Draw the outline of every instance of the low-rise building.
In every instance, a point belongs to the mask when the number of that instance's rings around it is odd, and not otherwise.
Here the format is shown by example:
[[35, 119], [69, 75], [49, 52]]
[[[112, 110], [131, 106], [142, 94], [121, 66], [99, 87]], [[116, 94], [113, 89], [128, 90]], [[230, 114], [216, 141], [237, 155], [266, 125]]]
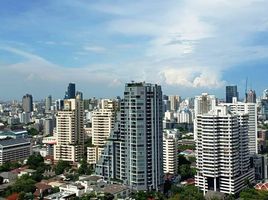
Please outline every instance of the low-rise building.
[[6, 162], [13, 161], [23, 160], [29, 157], [31, 153], [31, 143], [28, 141], [22, 138], [18, 138], [16, 139], [12, 139], [0, 140], [0, 165], [1, 165]]
[[72, 183], [74, 184], [69, 184], [63, 185], [59, 187], [61, 193], [62, 192], [75, 193], [75, 194], [77, 197], [81, 197], [85, 192], [85, 187], [80, 184], [78, 184]]

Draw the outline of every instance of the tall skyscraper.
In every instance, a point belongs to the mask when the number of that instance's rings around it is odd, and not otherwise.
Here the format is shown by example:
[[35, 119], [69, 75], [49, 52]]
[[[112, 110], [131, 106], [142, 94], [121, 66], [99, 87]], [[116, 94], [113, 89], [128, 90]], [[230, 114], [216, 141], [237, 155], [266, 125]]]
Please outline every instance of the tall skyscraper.
[[230, 112], [228, 106], [219, 106], [205, 114], [196, 115], [197, 125], [197, 135], [198, 139], [196, 142], [197, 174], [195, 178], [195, 185], [201, 189], [205, 194], [208, 190], [217, 191], [228, 194], [236, 194], [246, 187], [245, 180], [254, 181], [254, 169], [250, 169], [250, 162], [248, 142], [248, 114]]
[[84, 150], [84, 140], [83, 117], [83, 105], [81, 100], [77, 99], [64, 99], [64, 106], [63, 110], [57, 112], [56, 119], [56, 138], [57, 144], [55, 145], [54, 158], [56, 161], [61, 160], [73, 162], [77, 162], [83, 158]]
[[32, 112], [33, 110], [33, 100], [32, 95], [28, 94], [27, 94], [23, 96], [22, 101], [22, 105], [24, 112]]
[[162, 118], [163, 114], [162, 109], [162, 92], [161, 87], [155, 84], [150, 84], [142, 82], [144, 83], [127, 83], [125, 87], [124, 98], [121, 102], [120, 107], [120, 115], [118, 132], [113, 133], [107, 146], [105, 147], [104, 152], [96, 166], [96, 173], [102, 175], [106, 178], [115, 178], [121, 180], [135, 190], [148, 190], [159, 189], [159, 187], [163, 182], [163, 137]]
[[248, 114], [249, 118], [248, 125], [248, 133], [249, 147], [249, 151], [251, 155], [256, 154], [258, 153], [257, 140], [257, 104], [255, 103], [251, 103], [237, 102], [237, 100], [235, 97], [233, 103], [224, 103], [220, 104], [223, 105], [228, 106], [231, 112]]
[[246, 103], [256, 103], [256, 94], [254, 90], [249, 90], [246, 94]]
[[239, 99], [239, 95], [237, 90], [237, 86], [235, 85], [233, 86], [226, 86], [226, 103], [232, 103], [233, 97], [237, 97], [235, 98]]
[[76, 97], [76, 92], [75, 83], [69, 83], [65, 96], [65, 99], [72, 99]]
[[46, 96], [45, 103], [45, 111], [48, 112], [51, 110], [52, 102], [52, 97], [50, 94], [47, 98]]

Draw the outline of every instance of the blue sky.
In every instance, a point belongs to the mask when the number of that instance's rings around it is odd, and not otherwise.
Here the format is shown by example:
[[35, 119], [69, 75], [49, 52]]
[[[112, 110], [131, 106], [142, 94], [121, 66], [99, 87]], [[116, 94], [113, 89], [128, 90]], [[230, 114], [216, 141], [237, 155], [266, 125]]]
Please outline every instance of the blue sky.
[[10, 0], [0, 2], [0, 100], [19, 99], [26, 93], [32, 93], [35, 99], [40, 99], [50, 94], [55, 98], [62, 98], [68, 82], [75, 82], [79, 90], [83, 91], [85, 97], [111, 97], [123, 94], [124, 83], [132, 80], [158, 83], [162, 85], [165, 94], [177, 94], [184, 97], [197, 95], [203, 92], [213, 93], [220, 97], [224, 97], [225, 85], [232, 84], [237, 84], [242, 94], [244, 90], [246, 77], [248, 77], [250, 86], [257, 91], [257, 95], [261, 95], [262, 90], [268, 88], [267, 81], [268, 67], [268, 0], [173, 0], [168, 1], [156, 0], [112, 0], [108, 1], [96, 0], [48, 0], [44, 1], [28, 0], [21, 1]]

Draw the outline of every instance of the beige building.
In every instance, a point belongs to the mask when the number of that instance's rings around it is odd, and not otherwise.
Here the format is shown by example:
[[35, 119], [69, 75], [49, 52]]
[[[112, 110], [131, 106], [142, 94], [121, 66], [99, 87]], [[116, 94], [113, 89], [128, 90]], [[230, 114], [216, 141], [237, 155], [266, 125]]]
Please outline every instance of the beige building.
[[77, 162], [83, 157], [84, 151], [84, 140], [83, 117], [83, 105], [80, 99], [65, 99], [64, 102], [64, 108], [62, 111], [58, 111], [56, 119], [57, 124], [56, 129], [56, 139], [57, 143], [54, 150], [54, 158], [57, 162], [57, 160], [62, 160], [66, 161]]
[[104, 149], [103, 147], [94, 146], [92, 147], [87, 147], [87, 162], [90, 164], [96, 164], [100, 156]]
[[163, 163], [164, 173], [166, 173], [177, 174], [178, 170], [178, 147], [177, 140], [178, 142], [177, 136], [177, 132], [166, 130], [163, 135]]
[[114, 127], [115, 121], [115, 110], [117, 106], [116, 105], [115, 101], [107, 99], [105, 99], [101, 101], [100, 109], [93, 111], [92, 116], [92, 143], [95, 147], [88, 147], [87, 150], [87, 159], [90, 164], [96, 164], [103, 149], [103, 147], [106, 143], [108, 138], [109, 138], [110, 134]]

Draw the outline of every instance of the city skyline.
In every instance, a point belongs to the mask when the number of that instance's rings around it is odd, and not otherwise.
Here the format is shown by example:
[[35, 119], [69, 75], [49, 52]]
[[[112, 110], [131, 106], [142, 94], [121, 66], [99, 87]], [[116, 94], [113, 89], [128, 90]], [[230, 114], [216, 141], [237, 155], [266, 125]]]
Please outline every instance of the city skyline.
[[204, 1], [108, 1], [52, 1], [38, 2], [30, 0], [21, 2], [14, 1], [0, 2], [0, 21], [2, 25], [0, 29], [0, 77], [2, 81], [0, 92], [5, 95], [0, 100], [20, 99], [24, 94], [28, 93], [32, 94], [34, 99], [40, 100], [51, 94], [54, 99], [63, 98], [68, 82], [75, 82], [85, 97], [107, 97], [117, 96], [124, 87], [125, 82], [136, 81], [143, 81], [160, 84], [165, 94], [177, 94], [184, 97], [197, 95], [205, 91], [224, 99], [226, 85], [238, 85], [238, 90], [242, 99], [245, 90], [246, 80], [248, 76], [248, 89], [253, 88], [256, 92], [257, 96], [261, 96], [263, 90], [267, 88], [265, 77], [268, 71], [266, 67], [268, 56], [267, 52], [268, 16], [266, 9], [268, 2], [255, 0], [239, 1], [222, 0], [214, 1], [210, 0]]

